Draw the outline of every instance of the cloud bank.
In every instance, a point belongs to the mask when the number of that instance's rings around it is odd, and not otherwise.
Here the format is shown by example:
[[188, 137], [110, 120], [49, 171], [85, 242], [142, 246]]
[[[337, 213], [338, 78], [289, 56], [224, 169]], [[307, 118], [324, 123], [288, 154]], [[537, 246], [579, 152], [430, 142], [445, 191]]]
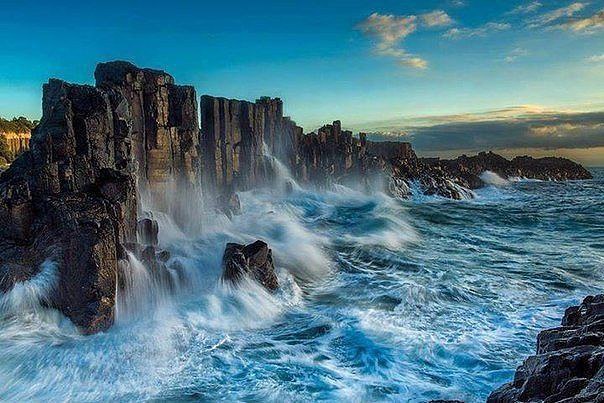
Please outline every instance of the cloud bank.
[[537, 108], [520, 107], [507, 109], [481, 114], [457, 115], [432, 118], [437, 124], [418, 126], [398, 126], [392, 121], [381, 127], [377, 124], [375, 130], [369, 130], [372, 139], [395, 139], [412, 142], [415, 148], [420, 152], [460, 150], [487, 150], [529, 148], [542, 150], [604, 147], [604, 111], [580, 113], [572, 112], [553, 112], [541, 111]]

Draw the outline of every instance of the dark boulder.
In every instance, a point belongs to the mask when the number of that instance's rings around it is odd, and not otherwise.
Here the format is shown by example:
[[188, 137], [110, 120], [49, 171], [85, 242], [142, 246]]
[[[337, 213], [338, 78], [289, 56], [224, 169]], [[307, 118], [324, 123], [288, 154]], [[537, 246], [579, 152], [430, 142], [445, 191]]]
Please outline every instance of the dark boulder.
[[493, 392], [488, 398], [488, 402], [495, 403], [524, 401], [563, 402], [569, 403], [582, 402], [604, 402], [604, 294], [593, 297], [587, 297], [581, 305], [567, 309], [561, 327], [544, 331], [539, 334], [536, 355], [527, 358], [517, 370], [513, 381]]
[[144, 218], [139, 220], [137, 224], [137, 232], [138, 240], [142, 245], [149, 246], [158, 246], [158, 240], [159, 228], [158, 223], [156, 220], [149, 218]]
[[254, 279], [267, 289], [274, 292], [278, 287], [278, 281], [276, 276], [273, 262], [272, 251], [265, 242], [259, 240], [251, 244], [243, 245], [229, 242], [226, 246], [223, 258], [223, 269], [222, 280], [231, 282], [237, 284], [243, 276], [247, 275]]

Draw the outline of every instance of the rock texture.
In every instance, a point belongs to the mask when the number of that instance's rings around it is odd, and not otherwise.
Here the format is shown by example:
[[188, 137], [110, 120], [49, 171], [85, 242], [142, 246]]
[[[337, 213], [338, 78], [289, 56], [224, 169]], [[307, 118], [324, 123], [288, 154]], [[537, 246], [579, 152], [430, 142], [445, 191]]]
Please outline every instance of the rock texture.
[[517, 370], [513, 381], [492, 393], [488, 399], [488, 403], [519, 402], [563, 402], [567, 403], [590, 402], [604, 402], [604, 295], [586, 297], [581, 305], [568, 308], [563, 318], [561, 327], [542, 331], [538, 337], [536, 355], [527, 358]]
[[193, 87], [175, 85], [173, 77], [163, 71], [139, 68], [127, 62], [111, 62], [98, 64], [95, 73], [97, 87], [108, 93], [115, 116], [121, 127], [120, 136], [126, 136], [127, 142], [126, 146], [120, 150], [119, 161], [123, 164], [134, 161], [139, 190], [147, 207], [170, 213], [184, 221], [185, 205], [180, 205], [180, 201], [187, 203], [198, 197], [200, 180], [199, 139], [199, 130], [196, 94]]
[[[58, 264], [59, 270], [58, 288], [50, 303], [61, 311], [86, 333], [92, 333], [106, 328], [113, 323], [113, 307], [115, 302], [116, 270], [121, 243], [135, 237], [137, 204], [134, 176], [126, 169], [118, 169], [116, 162], [117, 149], [124, 145], [114, 136], [116, 130], [108, 96], [94, 87], [68, 84], [58, 80], [51, 80], [44, 87], [43, 116], [30, 141], [31, 150], [22, 154], [0, 178], [0, 219], [5, 224], [0, 227], [1, 271], [20, 269], [22, 281], [34, 274], [45, 259], [50, 258]], [[12, 281], [4, 281], [1, 292], [12, 288]]]
[[201, 99], [201, 136], [203, 184], [204, 189], [212, 190], [223, 198], [229, 198], [234, 191], [245, 190], [269, 183], [272, 174], [267, 157], [273, 156], [293, 166], [297, 157], [298, 140], [302, 134], [302, 129], [288, 118], [283, 116], [283, 105], [281, 99], [261, 98], [254, 103], [250, 102], [215, 97], [204, 95]]
[[265, 287], [268, 291], [273, 291], [277, 289], [279, 285], [275, 273], [272, 255], [272, 251], [265, 242], [259, 240], [251, 244], [244, 245], [233, 243], [227, 243], [223, 257], [223, 271], [222, 280], [237, 284], [245, 276], [249, 276]]

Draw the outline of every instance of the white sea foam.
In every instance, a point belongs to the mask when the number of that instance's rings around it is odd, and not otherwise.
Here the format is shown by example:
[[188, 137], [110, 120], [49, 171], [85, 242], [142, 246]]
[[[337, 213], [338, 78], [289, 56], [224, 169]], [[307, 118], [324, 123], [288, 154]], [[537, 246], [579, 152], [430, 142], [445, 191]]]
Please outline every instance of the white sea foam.
[[508, 186], [510, 183], [510, 181], [501, 177], [496, 173], [488, 170], [481, 173], [480, 178], [483, 182], [487, 184], [492, 186], [501, 187]]

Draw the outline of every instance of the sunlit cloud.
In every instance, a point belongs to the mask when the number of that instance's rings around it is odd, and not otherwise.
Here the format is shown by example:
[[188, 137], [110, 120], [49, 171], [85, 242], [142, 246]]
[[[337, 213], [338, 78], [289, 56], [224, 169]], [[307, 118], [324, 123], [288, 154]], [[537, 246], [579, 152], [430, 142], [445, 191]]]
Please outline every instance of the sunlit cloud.
[[594, 55], [587, 58], [587, 61], [593, 63], [597, 63], [604, 62], [604, 54], [600, 54], [602, 55]]
[[427, 27], [439, 27], [448, 26], [454, 23], [453, 19], [444, 11], [442, 10], [435, 10], [435, 11], [428, 13], [420, 15], [420, 18], [423, 24]]
[[604, 29], [604, 10], [602, 10], [589, 17], [573, 19], [563, 23], [558, 26], [559, 28], [564, 29], [570, 30], [576, 32], [588, 33], [592, 33], [602, 29]]
[[388, 14], [373, 13], [358, 25], [359, 30], [374, 40], [374, 53], [379, 56], [394, 58], [399, 65], [416, 69], [426, 69], [429, 63], [421, 57], [407, 52], [403, 47], [403, 43], [406, 38], [413, 33], [420, 27], [431, 28], [448, 26], [454, 23], [453, 19], [445, 12], [441, 10], [435, 10], [435, 11], [417, 16], [415, 15], [400, 16]]
[[507, 14], [511, 15], [528, 14], [532, 13], [536, 11], [542, 7], [543, 5], [541, 2], [537, 1], [533, 1], [531, 2], [526, 4], [520, 5], [513, 9], [509, 12]]
[[400, 121], [375, 122], [367, 125], [363, 128], [373, 140], [391, 139], [399, 137], [412, 142], [415, 148], [421, 152], [434, 152], [452, 150], [472, 150], [522, 148], [531, 148], [545, 150], [559, 148], [570, 149], [604, 147], [604, 112], [574, 112], [554, 111], [536, 106], [521, 106], [475, 114], [467, 114], [413, 118]]
[[522, 48], [515, 48], [517, 49], [513, 49], [505, 58], [504, 61], [508, 63], [510, 63], [515, 62], [518, 58], [523, 57], [528, 55], [528, 51], [526, 49]]
[[483, 37], [494, 32], [504, 31], [510, 29], [511, 27], [510, 23], [494, 22], [490, 22], [475, 28], [452, 28], [443, 34], [443, 38], [444, 37], [448, 39], [456, 39], [476, 37]]
[[564, 7], [556, 9], [550, 11], [530, 19], [528, 22], [528, 26], [532, 28], [547, 26], [553, 23], [555, 23], [564, 18], [568, 18], [573, 16], [584, 9], [588, 5], [580, 2], [576, 2]]

